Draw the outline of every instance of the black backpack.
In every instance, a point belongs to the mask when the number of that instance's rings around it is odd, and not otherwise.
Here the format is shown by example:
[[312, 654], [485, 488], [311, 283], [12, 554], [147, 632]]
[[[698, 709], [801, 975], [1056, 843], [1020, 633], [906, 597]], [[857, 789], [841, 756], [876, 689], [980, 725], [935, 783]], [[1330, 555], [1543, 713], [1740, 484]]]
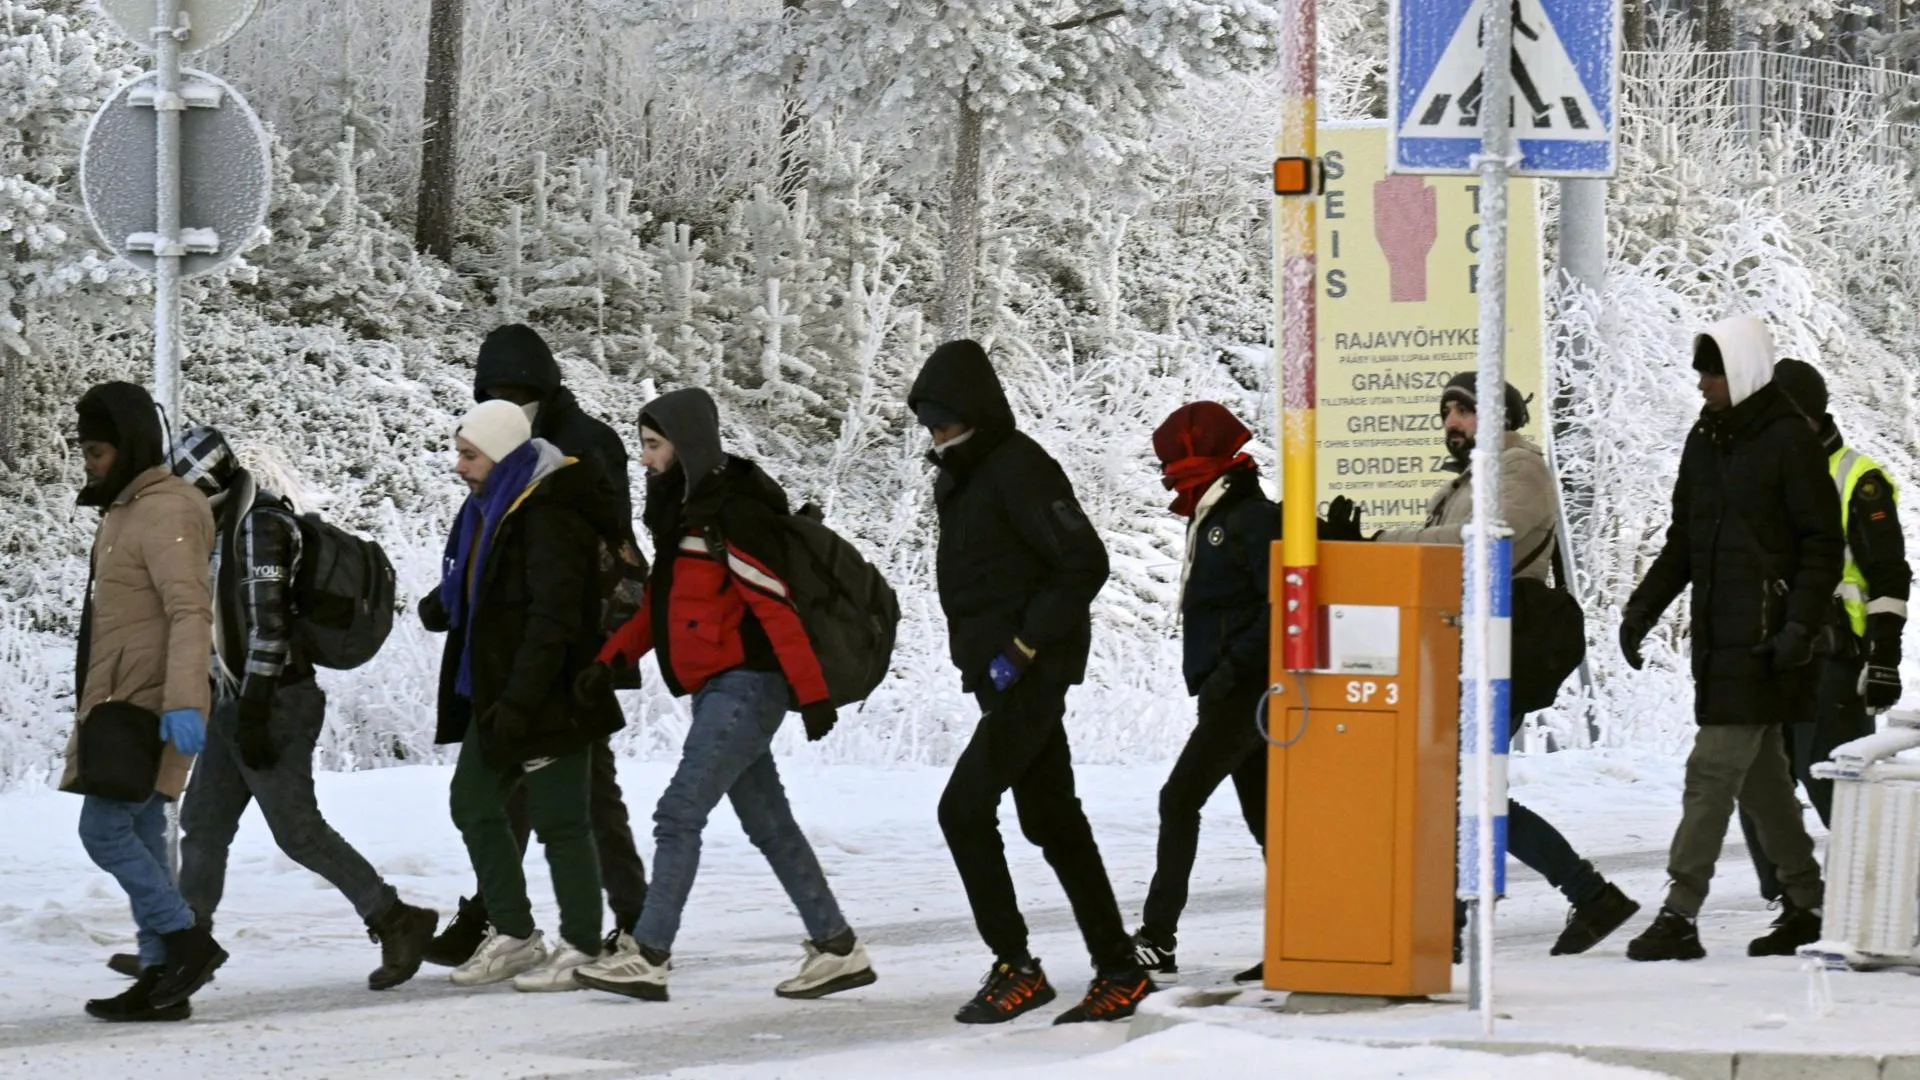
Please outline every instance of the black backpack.
[[396, 578], [391, 563], [377, 542], [354, 535], [311, 513], [296, 516], [303, 546], [294, 584], [294, 633], [306, 659], [317, 666], [348, 671], [366, 663], [376, 655], [391, 632], [395, 610]]
[[897, 597], [884, 576], [849, 542], [825, 524], [820, 510], [810, 503], [797, 512], [777, 518], [784, 535], [787, 579], [796, 609], [824, 673], [831, 703], [837, 707], [866, 700], [889, 673], [900, 615]]

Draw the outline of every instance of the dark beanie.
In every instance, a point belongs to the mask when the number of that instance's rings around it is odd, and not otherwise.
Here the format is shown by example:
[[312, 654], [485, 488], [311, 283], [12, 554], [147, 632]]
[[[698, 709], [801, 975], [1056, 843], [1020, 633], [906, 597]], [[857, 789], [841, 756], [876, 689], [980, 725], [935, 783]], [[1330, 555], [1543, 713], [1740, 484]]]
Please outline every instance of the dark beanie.
[[1828, 413], [1829, 395], [1825, 380], [1814, 366], [1797, 359], [1788, 358], [1777, 361], [1774, 370], [1773, 382], [1809, 419], [1818, 421]]
[[[1441, 396], [1440, 407], [1443, 416], [1448, 402], [1457, 402], [1464, 408], [1478, 413], [1477, 390], [1477, 372], [1467, 371], [1456, 374], [1448, 383]], [[1526, 426], [1530, 419], [1527, 401], [1510, 382], [1505, 387], [1505, 428], [1510, 431], [1516, 431]]]
[[1726, 376], [1724, 360], [1718, 342], [1711, 333], [1703, 333], [1696, 338], [1692, 369], [1703, 374], [1718, 376]]
[[936, 401], [930, 400], [921, 400], [914, 407], [914, 413], [919, 425], [930, 428], [952, 426], [964, 426], [966, 421], [958, 412]]
[[82, 398], [78, 406], [78, 439], [82, 442], [95, 442], [118, 446], [120, 438], [117, 424], [109, 407], [99, 396], [91, 394]]

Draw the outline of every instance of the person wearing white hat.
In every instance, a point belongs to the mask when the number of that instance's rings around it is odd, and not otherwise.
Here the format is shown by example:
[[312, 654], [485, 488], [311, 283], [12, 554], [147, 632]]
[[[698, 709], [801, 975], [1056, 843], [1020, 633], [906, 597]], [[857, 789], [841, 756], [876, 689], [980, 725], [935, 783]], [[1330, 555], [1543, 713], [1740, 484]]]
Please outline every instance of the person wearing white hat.
[[[577, 990], [573, 972], [601, 952], [601, 880], [587, 800], [591, 746], [624, 724], [613, 691], [576, 701], [572, 682], [595, 659], [600, 600], [596, 586], [600, 545], [623, 537], [631, 526], [594, 460], [569, 458], [547, 441], [533, 438], [525, 411], [508, 401], [479, 403], [460, 423], [455, 437], [456, 473], [471, 490], [447, 541], [441, 584], [421, 601], [420, 614], [427, 629], [445, 633], [436, 743], [461, 745], [450, 794], [451, 808], [485, 897], [491, 927], [478, 950], [450, 976], [457, 985], [478, 986], [512, 979], [520, 991]], [[505, 807], [511, 794], [524, 786], [533, 829], [546, 850], [561, 918], [559, 943], [549, 951], [533, 918], [518, 848]]]

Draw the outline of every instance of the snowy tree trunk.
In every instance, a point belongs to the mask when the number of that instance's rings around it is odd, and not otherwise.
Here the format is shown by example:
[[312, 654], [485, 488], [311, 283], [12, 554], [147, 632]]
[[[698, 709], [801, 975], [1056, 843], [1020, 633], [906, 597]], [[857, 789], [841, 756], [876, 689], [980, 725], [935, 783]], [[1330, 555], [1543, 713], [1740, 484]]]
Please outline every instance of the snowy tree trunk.
[[423, 140], [417, 202], [415, 248], [449, 261], [452, 257], [457, 205], [457, 142], [465, 0], [431, 0], [423, 118]]
[[971, 337], [974, 331], [973, 305], [979, 248], [982, 135], [982, 117], [963, 93], [959, 101], [954, 150], [955, 157], [949, 197], [946, 248], [944, 255], [943, 333], [948, 340]]
[[1696, 7], [1696, 11], [1703, 11], [1702, 18], [1705, 48], [1708, 52], [1732, 52], [1736, 43], [1734, 12], [1734, 0], [1708, 0], [1703, 9]]
[[[802, 71], [796, 70], [783, 102], [779, 152], [779, 176], [777, 187], [780, 197], [787, 205], [792, 206], [796, 194], [804, 188], [808, 179], [809, 163], [801, 145], [805, 132], [806, 124], [800, 101]], [[804, 10], [805, 0], [782, 0], [783, 16], [788, 19], [795, 18]]]
[[1624, 0], [1623, 19], [1624, 50], [1632, 52], [1644, 52], [1648, 49], [1646, 0]]

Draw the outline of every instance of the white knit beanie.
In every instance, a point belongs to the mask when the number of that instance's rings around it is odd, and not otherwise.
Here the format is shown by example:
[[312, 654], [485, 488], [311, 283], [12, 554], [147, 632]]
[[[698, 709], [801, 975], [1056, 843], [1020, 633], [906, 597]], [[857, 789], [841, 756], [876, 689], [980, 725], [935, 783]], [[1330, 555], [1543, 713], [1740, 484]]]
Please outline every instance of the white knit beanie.
[[530, 422], [520, 406], [502, 399], [492, 399], [477, 405], [463, 418], [456, 432], [457, 437], [465, 439], [495, 463], [502, 461], [532, 437]]

